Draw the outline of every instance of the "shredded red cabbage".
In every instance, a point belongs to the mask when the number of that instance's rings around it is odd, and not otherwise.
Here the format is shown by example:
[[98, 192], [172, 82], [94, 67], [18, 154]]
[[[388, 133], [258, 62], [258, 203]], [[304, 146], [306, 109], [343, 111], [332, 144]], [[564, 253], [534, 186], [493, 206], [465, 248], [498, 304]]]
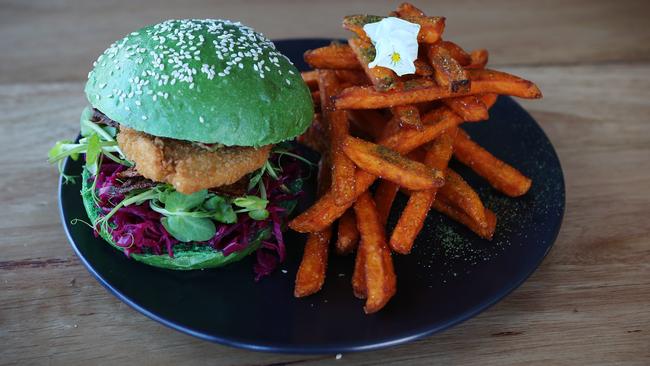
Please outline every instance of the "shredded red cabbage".
[[[285, 259], [286, 251], [282, 233], [282, 225], [287, 215], [286, 210], [281, 206], [282, 202], [294, 200], [302, 193], [288, 193], [282, 188], [300, 177], [301, 171], [299, 162], [293, 158], [285, 156], [282, 160], [282, 173], [277, 180], [265, 175], [262, 179], [267, 193], [269, 217], [264, 220], [253, 220], [245, 213], [239, 213], [237, 222], [233, 224], [217, 223], [216, 235], [208, 241], [197, 243], [201, 245], [207, 245], [228, 255], [246, 249], [250, 243], [253, 236], [261, 230], [268, 230], [273, 234], [269, 240], [264, 240], [256, 253], [256, 262], [253, 267], [256, 281], [272, 272]], [[124, 249], [124, 253], [128, 256], [134, 253], [146, 253], [160, 255], [166, 254], [173, 257], [173, 247], [180, 242], [168, 233], [161, 223], [161, 215], [151, 209], [148, 203], [119, 208], [109, 220], [112, 237], [115, 243]], [[123, 165], [105, 162], [101, 166], [97, 176], [96, 191], [101, 209], [105, 215], [125, 198], [122, 187], [124, 181], [119, 178], [118, 173], [126, 169]], [[273, 154], [271, 162], [278, 164], [279, 156]], [[248, 194], [259, 195], [258, 188], [254, 187]]]

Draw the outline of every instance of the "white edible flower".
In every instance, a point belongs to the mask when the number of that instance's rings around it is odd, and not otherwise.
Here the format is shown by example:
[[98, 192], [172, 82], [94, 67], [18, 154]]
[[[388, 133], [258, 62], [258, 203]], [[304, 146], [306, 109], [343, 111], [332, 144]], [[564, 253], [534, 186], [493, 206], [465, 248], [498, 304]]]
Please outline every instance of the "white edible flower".
[[397, 75], [401, 76], [407, 74], [411, 74], [415, 72], [415, 67], [414, 62], [418, 55], [418, 47], [417, 36], [421, 26], [395, 17], [387, 17], [378, 22], [366, 24], [363, 28], [365, 32], [371, 40], [375, 47], [376, 51], [375, 59], [368, 66], [371, 68], [378, 66], [386, 67], [394, 71]]

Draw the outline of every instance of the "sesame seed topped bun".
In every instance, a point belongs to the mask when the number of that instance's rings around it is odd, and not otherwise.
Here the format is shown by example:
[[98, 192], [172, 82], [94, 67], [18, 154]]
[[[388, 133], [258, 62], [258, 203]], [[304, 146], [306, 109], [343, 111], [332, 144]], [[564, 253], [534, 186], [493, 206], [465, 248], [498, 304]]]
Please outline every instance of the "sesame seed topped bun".
[[313, 116], [313, 103], [308, 89], [297, 70], [287, 58], [275, 49], [273, 43], [251, 28], [226, 20], [170, 20], [140, 29], [117, 41], [98, 58], [88, 78], [85, 90], [89, 103], [111, 119], [123, 125], [150, 135], [211, 144], [216, 143], [228, 146], [260, 146], [278, 143], [301, 134], [309, 125]]

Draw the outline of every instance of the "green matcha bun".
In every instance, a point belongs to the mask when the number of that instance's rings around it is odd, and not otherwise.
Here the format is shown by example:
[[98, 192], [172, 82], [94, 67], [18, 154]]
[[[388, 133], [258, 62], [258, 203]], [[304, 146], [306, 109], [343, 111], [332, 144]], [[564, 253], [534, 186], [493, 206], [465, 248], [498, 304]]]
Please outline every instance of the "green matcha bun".
[[85, 90], [88, 101], [109, 118], [133, 129], [157, 136], [206, 143], [218, 143], [228, 146], [259, 146], [277, 143], [295, 137], [303, 132], [311, 123], [314, 111], [310, 93], [298, 71], [288, 59], [277, 50], [271, 41], [247, 26], [225, 20], [170, 20], [140, 29], [117, 41], [98, 58], [89, 74]]

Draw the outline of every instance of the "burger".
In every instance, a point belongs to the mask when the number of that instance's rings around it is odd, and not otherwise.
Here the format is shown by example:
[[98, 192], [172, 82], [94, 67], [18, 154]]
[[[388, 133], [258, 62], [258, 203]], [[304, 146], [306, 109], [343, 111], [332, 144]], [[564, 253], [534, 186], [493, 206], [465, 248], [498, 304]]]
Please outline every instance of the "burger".
[[76, 159], [83, 154], [85, 163], [81, 177], [81, 194], [91, 225], [97, 234], [131, 258], [149, 265], [176, 270], [189, 270], [219, 267], [239, 260], [250, 254], [257, 255], [254, 268], [258, 278], [269, 273], [285, 256], [282, 230], [301, 190], [301, 159], [286, 142], [301, 134], [311, 123], [314, 113], [310, 92], [290, 60], [279, 52], [271, 41], [247, 26], [226, 20], [194, 19], [190, 20], [169, 20], [137, 30], [111, 45], [96, 61], [88, 76], [85, 92], [89, 105], [81, 115], [81, 138], [77, 141], [59, 141], [50, 152], [49, 160], [61, 164], [66, 157]]

